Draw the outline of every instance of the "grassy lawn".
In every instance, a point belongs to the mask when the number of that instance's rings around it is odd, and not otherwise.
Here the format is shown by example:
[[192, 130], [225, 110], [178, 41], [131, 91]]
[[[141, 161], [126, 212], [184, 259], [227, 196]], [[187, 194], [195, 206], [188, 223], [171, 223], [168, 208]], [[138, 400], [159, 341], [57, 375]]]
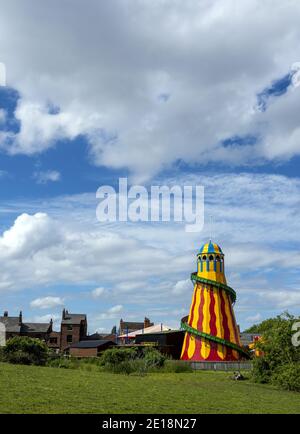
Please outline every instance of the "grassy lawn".
[[90, 372], [79, 370], [13, 365], [0, 363], [0, 413], [278, 413], [300, 413], [300, 393], [280, 391], [269, 386], [253, 384], [249, 381], [236, 382], [229, 379], [229, 373], [218, 373], [210, 372], [150, 374], [144, 377], [131, 375], [127, 376], [100, 372], [96, 371]]

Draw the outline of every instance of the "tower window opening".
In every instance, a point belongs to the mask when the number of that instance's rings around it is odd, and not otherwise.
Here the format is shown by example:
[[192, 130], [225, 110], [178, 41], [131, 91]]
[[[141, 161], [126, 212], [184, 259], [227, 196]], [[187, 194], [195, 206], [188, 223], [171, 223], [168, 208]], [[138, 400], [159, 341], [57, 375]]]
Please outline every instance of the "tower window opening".
[[210, 255], [209, 258], [210, 261], [214, 260], [214, 259], [213, 255]]
[[218, 254], [216, 257], [216, 261], [220, 261], [220, 256]]
[[205, 254], [202, 258], [204, 261], [208, 259], [207, 258]]

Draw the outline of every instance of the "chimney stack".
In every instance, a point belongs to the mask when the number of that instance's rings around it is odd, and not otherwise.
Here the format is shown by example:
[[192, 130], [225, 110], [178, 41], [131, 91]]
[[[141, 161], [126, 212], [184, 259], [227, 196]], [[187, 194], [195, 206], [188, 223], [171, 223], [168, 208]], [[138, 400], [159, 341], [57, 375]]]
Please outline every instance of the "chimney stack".
[[19, 325], [23, 324], [22, 323], [22, 311], [20, 311], [19, 316]]
[[144, 323], [144, 328], [146, 328], [150, 326], [150, 319], [146, 317], [145, 316]]
[[8, 311], [4, 311], [4, 317], [8, 317]]
[[62, 312], [62, 320], [66, 319], [65, 318], [66, 313], [65, 308], [64, 308]]

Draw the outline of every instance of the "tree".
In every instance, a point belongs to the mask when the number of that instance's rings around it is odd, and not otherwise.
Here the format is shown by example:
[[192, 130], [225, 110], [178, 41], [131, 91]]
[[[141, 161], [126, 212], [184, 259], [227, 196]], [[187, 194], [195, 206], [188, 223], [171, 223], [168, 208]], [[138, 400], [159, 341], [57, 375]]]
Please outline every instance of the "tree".
[[45, 365], [48, 358], [48, 347], [44, 342], [39, 339], [27, 337], [21, 337], [17, 336], [12, 338], [7, 341], [6, 345], [3, 350], [3, 354], [6, 361], [17, 364], [24, 364]]
[[256, 343], [256, 347], [263, 352], [263, 356], [253, 360], [253, 377], [256, 382], [270, 382], [290, 390], [300, 390], [300, 347], [293, 346], [292, 339], [293, 332], [292, 327], [296, 319], [287, 312], [271, 320], [267, 320], [264, 325], [265, 330], [262, 334], [262, 339]]

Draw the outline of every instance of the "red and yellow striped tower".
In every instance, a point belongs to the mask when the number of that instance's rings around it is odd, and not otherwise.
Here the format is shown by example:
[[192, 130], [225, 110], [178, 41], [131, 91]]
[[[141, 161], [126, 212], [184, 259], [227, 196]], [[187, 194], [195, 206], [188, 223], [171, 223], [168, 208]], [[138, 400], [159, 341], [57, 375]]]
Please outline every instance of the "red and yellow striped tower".
[[192, 273], [191, 277], [194, 284], [194, 291], [189, 315], [187, 321], [183, 320], [180, 326], [186, 331], [181, 356], [181, 360], [200, 361], [236, 361], [248, 356], [247, 352], [241, 347], [239, 333], [233, 309], [233, 305], [236, 299], [236, 294], [234, 290], [227, 285], [224, 269], [224, 255], [220, 247], [216, 244], [210, 241], [202, 246], [197, 256], [198, 260], [198, 268], [196, 273]]

